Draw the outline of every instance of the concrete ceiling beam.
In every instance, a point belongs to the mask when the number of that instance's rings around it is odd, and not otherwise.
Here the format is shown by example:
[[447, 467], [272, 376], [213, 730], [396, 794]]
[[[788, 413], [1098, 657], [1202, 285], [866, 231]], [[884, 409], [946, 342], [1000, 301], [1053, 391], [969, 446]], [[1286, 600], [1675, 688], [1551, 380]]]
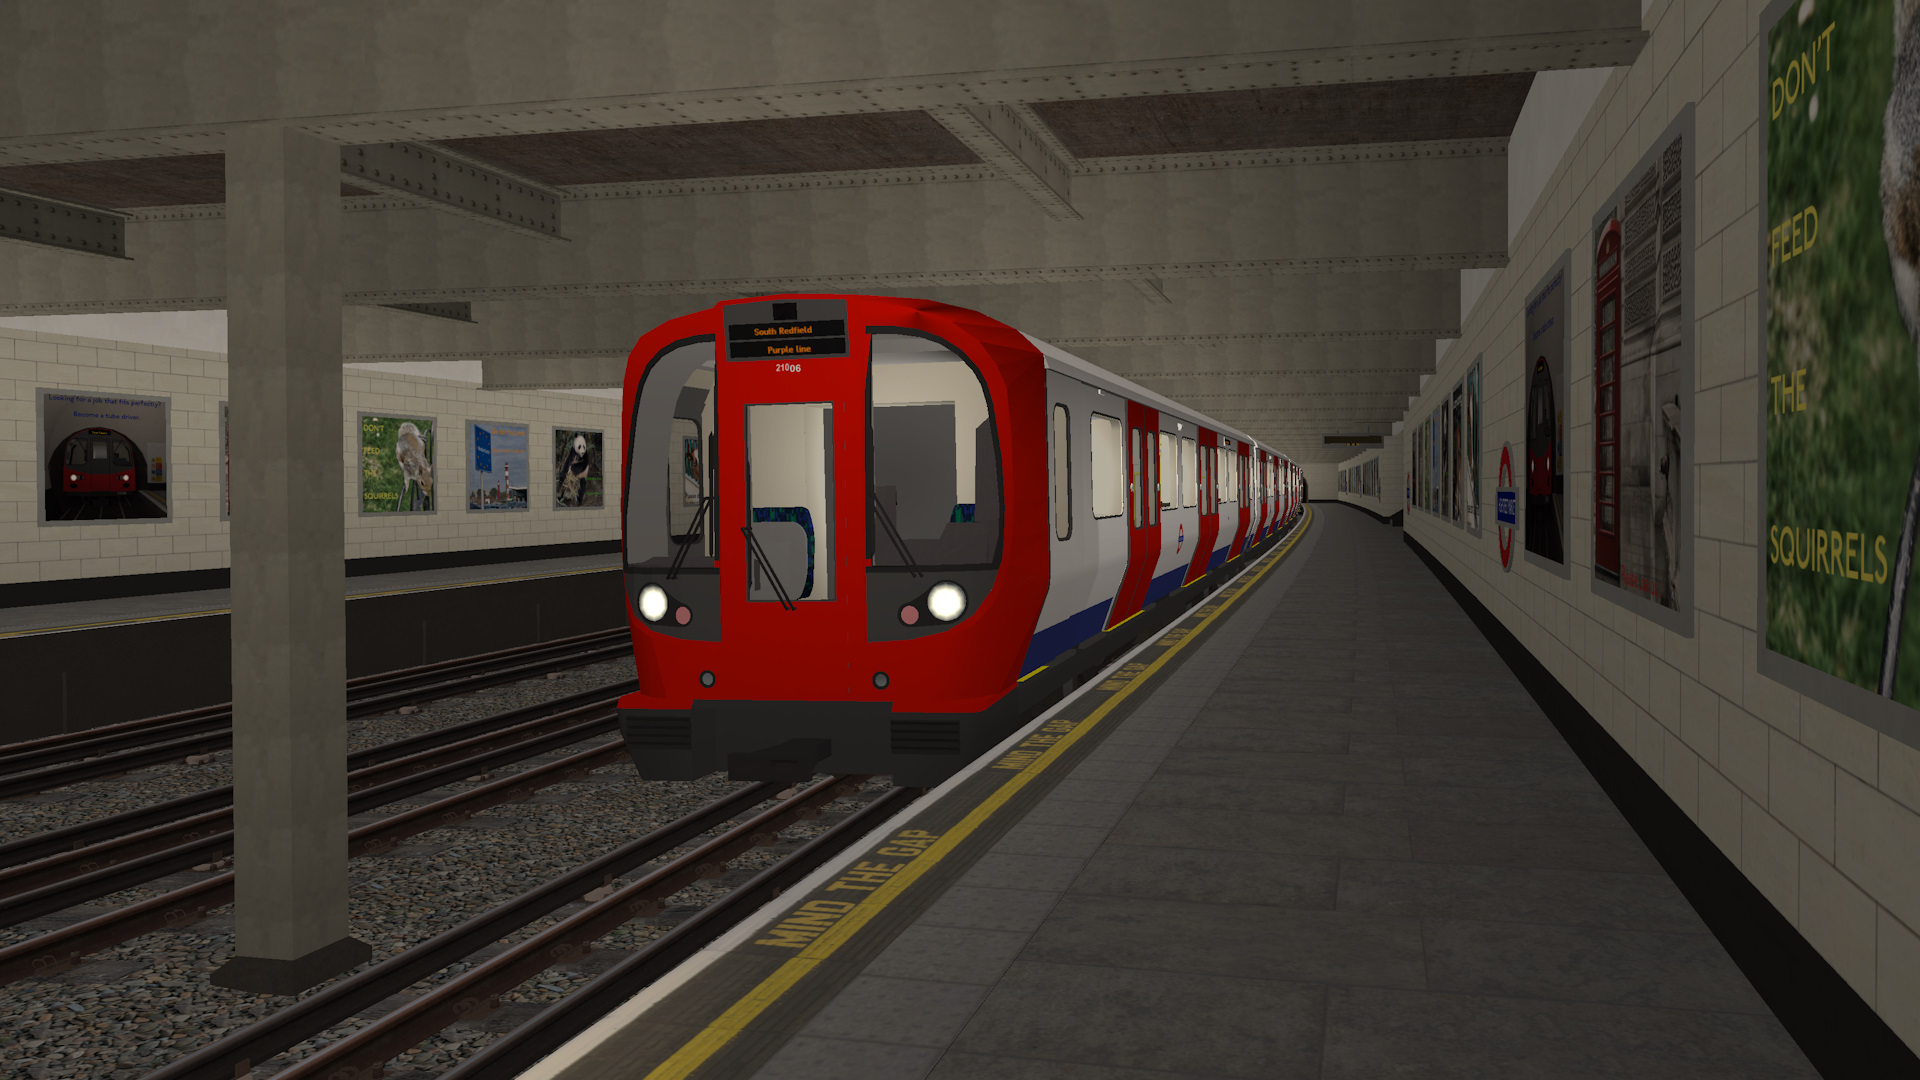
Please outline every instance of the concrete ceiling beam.
[[858, 0], [770, 6], [743, 20], [728, 5], [665, 5], [617, 0], [563, 0], [535, 5], [492, 5], [479, 14], [450, 0], [402, 5], [376, 0], [233, 2], [190, 5], [158, 18], [143, 5], [30, 0], [12, 6], [0, 27], [0, 58], [17, 91], [0, 100], [0, 164], [218, 151], [233, 123], [284, 122], [344, 144], [743, 119], [1546, 70], [1630, 64], [1646, 40], [1636, 0], [1576, 0], [1518, 5], [1510, 0], [1325, 0], [1255, 4], [953, 4], [932, 0], [880, 5]]
[[[1481, 156], [1438, 160], [1080, 177], [1073, 193], [1086, 222], [1050, 220], [1011, 186], [995, 182], [567, 202], [561, 231], [581, 241], [562, 245], [408, 209], [349, 214], [342, 219], [346, 302], [372, 304], [650, 293], [709, 295], [762, 291], [920, 291], [943, 287], [1158, 279], [1171, 298], [1180, 280], [1446, 270], [1505, 265], [1506, 166], [1503, 157]], [[129, 224], [128, 247], [152, 255], [126, 264], [94, 263], [86, 275], [67, 272], [63, 255], [10, 245], [0, 251], [0, 314], [43, 314], [149, 305], [192, 308], [224, 293], [224, 221], [185, 216]]]

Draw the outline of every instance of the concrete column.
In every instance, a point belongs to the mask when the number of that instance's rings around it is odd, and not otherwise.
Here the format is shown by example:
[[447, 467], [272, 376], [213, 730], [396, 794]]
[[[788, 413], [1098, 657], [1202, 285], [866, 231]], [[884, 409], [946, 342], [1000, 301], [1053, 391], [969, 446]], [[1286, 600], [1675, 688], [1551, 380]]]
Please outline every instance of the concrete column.
[[226, 184], [232, 510], [232, 682], [234, 709], [236, 956], [212, 976], [216, 984], [262, 993], [292, 994], [368, 960], [371, 948], [349, 936], [347, 904], [342, 325], [339, 151], [337, 145], [290, 128], [263, 124], [227, 133]]

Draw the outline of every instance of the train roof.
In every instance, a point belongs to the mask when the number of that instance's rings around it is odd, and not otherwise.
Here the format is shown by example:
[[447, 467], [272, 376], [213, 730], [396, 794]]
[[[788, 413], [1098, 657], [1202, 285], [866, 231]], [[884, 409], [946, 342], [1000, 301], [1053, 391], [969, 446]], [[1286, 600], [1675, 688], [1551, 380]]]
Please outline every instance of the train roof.
[[1286, 456], [1230, 426], [1222, 424], [1190, 408], [1127, 380], [1057, 347], [1023, 332], [1023, 336], [1041, 352], [1049, 368], [1069, 372], [1079, 380], [1152, 406], [1158, 410], [1219, 432], [1239, 441], [1248, 443], [1284, 460], [1289, 460]]

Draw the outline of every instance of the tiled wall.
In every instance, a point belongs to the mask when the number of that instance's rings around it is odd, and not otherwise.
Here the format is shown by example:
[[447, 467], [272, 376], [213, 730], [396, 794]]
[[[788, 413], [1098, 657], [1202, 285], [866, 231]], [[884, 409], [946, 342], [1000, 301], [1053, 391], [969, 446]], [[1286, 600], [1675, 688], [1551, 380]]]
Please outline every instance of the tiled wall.
[[[1920, 751], [1756, 673], [1757, 537], [1760, 377], [1757, 286], [1765, 233], [1759, 201], [1758, 23], [1763, 0], [1655, 0], [1646, 16], [1652, 39], [1633, 68], [1616, 70], [1510, 250], [1510, 264], [1488, 286], [1408, 418], [1425, 416], [1484, 351], [1484, 445], [1523, 444], [1523, 299], [1563, 249], [1572, 248], [1568, 498], [1571, 504], [1570, 580], [1522, 563], [1502, 573], [1493, 528], [1476, 538], [1427, 514], [1409, 513], [1406, 525], [1552, 672], [1910, 1046], [1920, 1045]], [[1593, 285], [1590, 252], [1593, 214], [1687, 102], [1695, 102], [1695, 316], [1694, 635], [1684, 637], [1591, 593], [1592, 364]], [[1482, 457], [1481, 476], [1491, 476], [1498, 462]]]
[[1368, 450], [1338, 464], [1333, 478], [1336, 492], [1340, 473], [1357, 468], [1371, 461], [1378, 460], [1380, 491], [1370, 495], [1361, 494], [1358, 490], [1337, 492], [1338, 499], [1367, 509], [1377, 514], [1389, 517], [1405, 508], [1406, 477], [1400, 463], [1402, 459], [1401, 445], [1405, 435], [1385, 437], [1381, 448]]
[[[229, 567], [228, 523], [219, 519], [219, 404], [228, 398], [225, 355], [0, 328], [0, 584]], [[621, 460], [620, 404], [615, 400], [537, 391], [486, 391], [470, 384], [348, 367], [344, 373], [345, 404], [341, 425], [345, 482], [341, 495], [348, 559], [618, 539], [618, 473]], [[170, 400], [169, 523], [38, 524], [42, 480], [37, 428], [37, 388], [166, 395]], [[436, 469], [443, 501], [438, 514], [385, 519], [360, 517], [358, 510], [357, 415], [362, 411], [438, 417]], [[530, 512], [469, 515], [465, 507], [465, 423], [467, 419], [521, 421], [530, 424]], [[551, 433], [555, 426], [604, 430], [607, 506], [599, 509], [552, 510]]]

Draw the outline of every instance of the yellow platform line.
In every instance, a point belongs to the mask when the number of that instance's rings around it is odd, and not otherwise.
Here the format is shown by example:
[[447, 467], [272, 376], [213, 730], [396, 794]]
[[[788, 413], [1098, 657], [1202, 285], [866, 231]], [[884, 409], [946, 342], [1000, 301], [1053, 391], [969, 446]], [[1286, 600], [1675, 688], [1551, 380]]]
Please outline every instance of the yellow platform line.
[[[94, 622], [0, 632], [0, 639], [116, 626], [140, 624], [230, 614], [230, 606], [214, 609], [163, 614], [141, 617], [112, 619]], [[561, 576], [574, 576], [620, 569], [616, 566], [521, 575], [480, 581], [462, 582], [350, 594], [345, 599], [354, 600], [411, 593], [490, 585]]]
[[794, 958], [788, 960], [664, 1062], [647, 1074], [646, 1080], [684, 1080], [746, 1029], [749, 1023], [777, 1001], [978, 828], [1105, 717], [1121, 702], [1245, 595], [1248, 590], [1277, 565], [1305, 533], [1313, 515], [1311, 509], [1295, 535], [1246, 581], [1222, 598], [1214, 610], [1118, 690], [1024, 769], [1016, 773], [900, 872], [895, 874]]

